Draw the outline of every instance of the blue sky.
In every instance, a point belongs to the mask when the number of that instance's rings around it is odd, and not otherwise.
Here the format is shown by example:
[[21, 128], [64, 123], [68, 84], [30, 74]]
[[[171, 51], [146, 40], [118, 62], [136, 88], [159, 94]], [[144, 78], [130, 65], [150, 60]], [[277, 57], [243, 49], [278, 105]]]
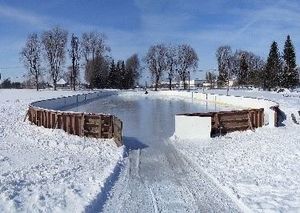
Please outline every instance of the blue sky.
[[[142, 58], [151, 44], [163, 42], [172, 43], [188, 43], [194, 47], [199, 57], [199, 70], [204, 70], [216, 68], [215, 52], [218, 46], [228, 44], [234, 49], [243, 49], [251, 51], [266, 59], [270, 45], [273, 40], [278, 42], [281, 49], [288, 33], [290, 35], [297, 51], [300, 44], [300, 2], [296, 0], [283, 1], [273, 0], [213, 0], [209, 1], [183, 0], [91, 0], [87, 1], [81, 0], [53, 0], [49, 1], [41, 0], [37, 1], [29, 0], [25, 1], [15, 0], [0, 1], [0, 71], [3, 77], [20, 77], [26, 72], [19, 61], [19, 53], [28, 34], [32, 32], [41, 32], [54, 26], [61, 26], [68, 29], [69, 33], [75, 33], [80, 34], [85, 31], [97, 31], [105, 33], [112, 50], [110, 54], [116, 59], [125, 59], [134, 53], [138, 53]], [[297, 54], [298, 62], [300, 59]]]

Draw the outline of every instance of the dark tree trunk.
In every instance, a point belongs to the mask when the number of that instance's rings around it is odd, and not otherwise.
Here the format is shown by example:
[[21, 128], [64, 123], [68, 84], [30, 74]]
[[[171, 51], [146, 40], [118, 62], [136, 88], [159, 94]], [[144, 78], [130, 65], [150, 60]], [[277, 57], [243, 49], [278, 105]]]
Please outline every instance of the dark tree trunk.
[[155, 91], [159, 90], [158, 89], [159, 77], [156, 77], [155, 87]]
[[53, 79], [53, 87], [55, 92], [57, 90], [57, 86], [56, 82], [57, 84], [56, 80]]
[[183, 78], [182, 78], [184, 90], [186, 90], [187, 89], [186, 78], [184, 75]]
[[39, 85], [38, 76], [36, 74], [36, 88], [37, 92], [39, 89]]
[[76, 78], [75, 75], [75, 59], [73, 56], [72, 61], [72, 66], [71, 81], [71, 85], [72, 83], [71, 88], [75, 91], [76, 90], [75, 85]]

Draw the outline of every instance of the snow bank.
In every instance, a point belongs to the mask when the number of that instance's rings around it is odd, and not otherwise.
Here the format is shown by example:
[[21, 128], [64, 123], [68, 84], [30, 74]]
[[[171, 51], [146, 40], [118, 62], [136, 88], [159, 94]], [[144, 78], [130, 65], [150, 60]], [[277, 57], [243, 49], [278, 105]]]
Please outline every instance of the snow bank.
[[[242, 202], [255, 212], [300, 212], [300, 163], [300, 126], [292, 122], [290, 118], [290, 113], [300, 111], [300, 95], [296, 93], [285, 94], [262, 91], [231, 90], [229, 93], [235, 96], [249, 96], [255, 98], [269, 99], [280, 105], [280, 109], [286, 114], [287, 118], [283, 123], [283, 127], [273, 128], [260, 128], [255, 130], [255, 132], [247, 131], [242, 133], [236, 132], [228, 134], [224, 137], [207, 139], [189, 140], [185, 140], [173, 139], [177, 149], [191, 161], [195, 163], [218, 181], [223, 186], [229, 190]], [[214, 93], [226, 94], [226, 90], [213, 90]], [[300, 116], [296, 117], [300, 122]], [[209, 89], [208, 93], [213, 92]], [[269, 107], [267, 101], [266, 106]]]
[[0, 212], [81, 212], [103, 192], [102, 188], [123, 157], [123, 147], [117, 148], [112, 140], [86, 138], [70, 135], [61, 130], [46, 129], [42, 127], [31, 126], [29, 122], [23, 122], [29, 103], [43, 99], [74, 95], [87, 92], [57, 91], [43, 91], [37, 92], [33, 90], [0, 90], [0, 200]]

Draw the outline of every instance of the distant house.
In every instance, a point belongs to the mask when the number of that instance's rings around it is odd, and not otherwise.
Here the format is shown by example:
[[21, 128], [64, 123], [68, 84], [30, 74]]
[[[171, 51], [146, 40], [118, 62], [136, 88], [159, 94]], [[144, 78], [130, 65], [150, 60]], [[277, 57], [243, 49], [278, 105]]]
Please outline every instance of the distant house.
[[[189, 80], [191, 81], [186, 80], [185, 83], [187, 86], [187, 88], [191, 88], [191, 89], [195, 88], [199, 88], [203, 86], [203, 84], [205, 81], [206, 80], [195, 79], [193, 80]], [[179, 87], [182, 88], [184, 88], [184, 84], [183, 81], [180, 81]]]
[[[159, 81], [158, 88], [169, 88], [169, 81], [161, 81], [160, 83]], [[178, 87], [178, 83], [176, 81], [172, 81], [171, 86], [172, 84], [172, 88], [177, 88]], [[152, 83], [151, 87], [155, 87], [155, 83]]]
[[57, 83], [57, 87], [63, 88], [67, 86], [67, 82], [63, 79], [61, 78]]

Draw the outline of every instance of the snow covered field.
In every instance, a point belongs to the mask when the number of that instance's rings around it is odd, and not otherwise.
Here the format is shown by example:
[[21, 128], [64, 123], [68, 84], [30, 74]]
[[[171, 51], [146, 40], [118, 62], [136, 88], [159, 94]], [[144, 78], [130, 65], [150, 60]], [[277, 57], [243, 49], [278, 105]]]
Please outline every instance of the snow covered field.
[[[280, 93], [259, 91], [235, 90], [231, 90], [229, 95], [235, 95], [266, 98], [278, 102], [281, 110], [285, 111], [287, 119], [283, 122], [283, 126], [278, 128], [259, 128], [255, 132], [249, 131], [241, 133], [237, 132], [229, 134], [224, 137], [216, 138], [205, 140], [189, 141], [175, 140], [174, 142], [177, 148], [183, 155], [196, 164], [225, 187], [235, 194], [236, 198], [256, 212], [300, 212], [300, 125], [295, 124], [291, 118], [291, 113], [295, 114], [298, 121], [300, 122], [300, 118], [298, 112], [300, 109], [300, 93]], [[225, 90], [208, 90], [207, 92], [211, 93], [226, 94]]]
[[123, 153], [123, 148], [117, 148], [112, 140], [106, 140], [86, 139], [66, 134], [64, 131], [47, 129], [30, 125], [28, 121], [23, 122], [26, 112], [29, 103], [37, 100], [77, 94], [71, 91], [43, 91], [37, 92], [34, 90], [2, 90], [0, 92], [0, 212], [17, 212], [21, 211], [30, 212], [76, 212], [83, 211], [87, 206], [92, 209], [92, 206], [101, 194], [101, 189], [114, 170], [118, 162], [122, 159]]

